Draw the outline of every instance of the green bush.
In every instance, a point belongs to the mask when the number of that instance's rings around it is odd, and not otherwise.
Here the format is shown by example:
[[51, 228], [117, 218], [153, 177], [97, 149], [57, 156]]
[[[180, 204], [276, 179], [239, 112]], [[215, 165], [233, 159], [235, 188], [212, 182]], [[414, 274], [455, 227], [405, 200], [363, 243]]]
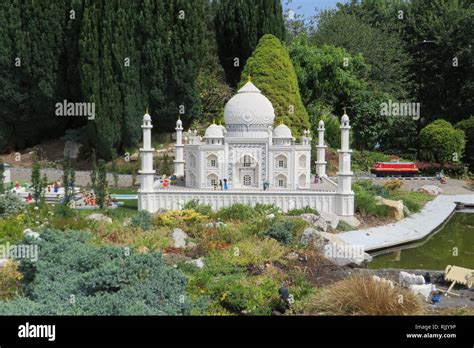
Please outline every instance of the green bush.
[[376, 195], [362, 185], [358, 183], [353, 184], [353, 189], [355, 193], [355, 210], [360, 213], [364, 215], [370, 215], [378, 217], [383, 218], [388, 216], [388, 208], [383, 205], [377, 205], [377, 202], [375, 198]]
[[469, 166], [472, 172], [474, 170], [474, 115], [469, 118], [459, 122], [455, 126], [455, 128], [465, 131], [466, 141], [465, 156], [463, 159]]
[[308, 206], [304, 207], [306, 208], [298, 209], [293, 209], [287, 212], [286, 215], [291, 216], [298, 216], [305, 213], [309, 213], [319, 215], [319, 214], [316, 210], [311, 208]]
[[145, 210], [141, 210], [136, 213], [131, 219], [131, 226], [135, 227], [139, 227], [143, 230], [146, 231], [150, 229], [152, 223], [151, 222], [152, 218], [151, 214], [147, 211]]
[[25, 209], [25, 206], [20, 197], [12, 193], [7, 193], [3, 195], [0, 195], [0, 216], [4, 216], [13, 215], [19, 213]]
[[353, 150], [353, 170], [357, 172], [369, 172], [371, 168], [375, 162], [381, 162], [390, 161], [390, 157], [380, 152], [363, 151]]
[[189, 301], [185, 295], [186, 279], [180, 272], [165, 264], [160, 253], [139, 254], [127, 249], [109, 246], [95, 246], [90, 243], [91, 234], [74, 230], [67, 233], [56, 230], [47, 229], [43, 231], [41, 240], [32, 240], [26, 242], [37, 244], [39, 252], [37, 263], [22, 259], [19, 269], [23, 276], [24, 297], [18, 297], [10, 301], [0, 303], [0, 315], [30, 315], [34, 314], [51, 315], [170, 315], [189, 314], [191, 309]]
[[191, 209], [203, 215], [210, 216], [212, 213], [212, 207], [209, 205], [200, 204], [198, 200], [193, 200], [186, 202], [183, 207], [183, 209]]
[[54, 207], [53, 211], [56, 218], [71, 218], [77, 216], [77, 212], [73, 209], [66, 205], [59, 204]]
[[450, 161], [456, 162], [460, 160], [463, 154], [466, 142], [464, 131], [460, 129], [456, 129], [447, 121], [440, 119], [429, 124], [421, 130], [419, 138], [420, 138], [421, 150], [420, 155], [421, 159], [430, 161], [433, 160], [439, 163], [443, 163], [447, 161], [452, 162]]
[[254, 210], [251, 206], [238, 203], [231, 206], [220, 209], [217, 213], [217, 217], [227, 221], [230, 220], [247, 220], [252, 218], [255, 214]]
[[274, 222], [268, 230], [263, 233], [264, 236], [272, 238], [283, 244], [290, 244], [293, 240], [293, 234], [292, 232], [295, 226], [294, 222], [290, 220], [283, 220]]
[[23, 232], [24, 228], [23, 219], [21, 215], [15, 217], [11, 217], [0, 219], [0, 245], [7, 243], [15, 243], [23, 239]]

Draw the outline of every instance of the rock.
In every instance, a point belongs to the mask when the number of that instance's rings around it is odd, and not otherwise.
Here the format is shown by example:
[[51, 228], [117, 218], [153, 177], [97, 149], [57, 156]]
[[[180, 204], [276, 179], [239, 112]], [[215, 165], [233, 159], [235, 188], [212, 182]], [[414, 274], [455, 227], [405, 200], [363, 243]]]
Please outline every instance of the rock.
[[322, 232], [317, 232], [317, 237], [315, 247], [330, 261], [334, 264], [339, 266], [362, 267], [372, 260], [372, 258], [369, 254], [364, 252], [363, 246], [358, 245], [354, 246], [346, 243], [337, 236], [337, 234], [333, 234]]
[[272, 214], [268, 214], [266, 217], [267, 220], [271, 220], [275, 219], [275, 214], [271, 213]]
[[69, 140], [65, 142], [65, 145], [63, 153], [65, 157], [69, 157], [72, 159], [76, 159], [78, 156], [82, 145], [83, 144], [72, 141]]
[[438, 195], [443, 193], [443, 190], [440, 188], [434, 185], [425, 185], [418, 189], [418, 193], [419, 192], [425, 193], [432, 196], [438, 196]]
[[174, 247], [179, 248], [185, 248], [186, 246], [186, 240], [188, 237], [188, 235], [182, 230], [178, 228], [175, 228], [173, 231], [172, 236]]
[[339, 219], [345, 222], [356, 229], [360, 226], [361, 222], [354, 216], [340, 216]]
[[112, 223], [112, 219], [111, 218], [99, 213], [94, 213], [96, 214], [92, 214], [86, 217], [87, 220], [90, 220], [100, 222], [104, 222], [110, 224]]
[[412, 215], [412, 213], [407, 206], [403, 205], [403, 213], [405, 217]]
[[23, 232], [24, 236], [29, 237], [36, 239], [38, 239], [40, 235], [38, 232], [33, 231], [30, 229], [25, 229]]
[[310, 228], [306, 228], [303, 233], [300, 242], [301, 240], [301, 244], [305, 245], [309, 244], [313, 242], [317, 239], [317, 232], [314, 228], [308, 227]]
[[292, 251], [294, 252], [291, 252], [285, 257], [289, 260], [295, 260], [299, 258], [299, 256], [296, 252]]
[[425, 280], [423, 275], [418, 275], [411, 273], [406, 272], [402, 270], [399, 274], [399, 284], [403, 287], [408, 287], [412, 285], [421, 285], [425, 284]]
[[1, 268], [5, 267], [9, 260], [8, 258], [3, 258], [1, 259], [0, 260], [0, 268]]
[[398, 221], [404, 218], [403, 206], [403, 202], [402, 200], [394, 201], [395, 200], [382, 199], [382, 204], [388, 207], [389, 217], [394, 219]]
[[325, 213], [321, 213], [321, 218], [325, 220], [326, 222], [330, 224], [330, 225], [333, 229], [337, 228], [340, 218], [336, 214], [328, 212], [323, 212]]
[[201, 259], [203, 258], [200, 258], [193, 260], [185, 262], [187, 263], [195, 265], [197, 268], [202, 269], [205, 265], [203, 260]]
[[320, 231], [324, 231], [324, 233], [327, 229], [327, 224], [325, 220], [322, 217], [315, 214], [309, 213], [304, 213], [299, 216], [299, 218], [300, 218], [307, 222], [313, 227]]
[[415, 295], [419, 295], [424, 298], [425, 302], [429, 302], [432, 293], [436, 291], [436, 286], [433, 284], [423, 284], [421, 285], [410, 285], [409, 288], [413, 293]]

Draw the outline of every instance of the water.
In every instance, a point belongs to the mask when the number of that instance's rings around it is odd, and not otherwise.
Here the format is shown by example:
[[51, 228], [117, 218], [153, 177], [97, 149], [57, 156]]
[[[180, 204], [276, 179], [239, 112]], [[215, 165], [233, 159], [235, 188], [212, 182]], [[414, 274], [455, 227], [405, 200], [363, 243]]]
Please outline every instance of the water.
[[455, 213], [441, 230], [435, 234], [425, 238], [426, 243], [418, 247], [389, 253], [374, 257], [373, 261], [369, 264], [369, 268], [391, 268], [414, 269], [421, 269], [444, 270], [447, 265], [454, 265], [474, 269], [474, 213]]

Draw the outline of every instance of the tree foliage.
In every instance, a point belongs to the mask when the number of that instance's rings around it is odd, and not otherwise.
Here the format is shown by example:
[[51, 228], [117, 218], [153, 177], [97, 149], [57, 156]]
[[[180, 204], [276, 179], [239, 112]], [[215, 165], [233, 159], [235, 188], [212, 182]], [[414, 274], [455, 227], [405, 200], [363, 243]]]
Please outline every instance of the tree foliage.
[[298, 84], [298, 79], [293, 65], [291, 61], [287, 50], [277, 38], [271, 34], [267, 34], [262, 37], [256, 49], [248, 60], [242, 73], [240, 85], [248, 81], [248, 77], [251, 76], [252, 81], [272, 103], [275, 110], [277, 124], [282, 120], [286, 125], [292, 129], [294, 135], [301, 134], [306, 129], [310, 127], [308, 115], [302, 101]]
[[242, 70], [245, 65], [247, 60], [257, 46], [261, 37], [266, 34], [272, 34], [281, 40], [285, 40], [285, 29], [281, 3], [281, 0], [219, 0], [215, 19], [217, 43], [218, 43], [220, 61], [225, 71], [227, 82], [234, 87], [239, 82]]
[[423, 158], [429, 160], [434, 160], [438, 163], [442, 164], [447, 161], [452, 161], [456, 162], [459, 161], [464, 151], [465, 145], [466, 144], [464, 131], [455, 128], [447, 121], [441, 119], [435, 121], [424, 127], [420, 133], [420, 143], [421, 143]]

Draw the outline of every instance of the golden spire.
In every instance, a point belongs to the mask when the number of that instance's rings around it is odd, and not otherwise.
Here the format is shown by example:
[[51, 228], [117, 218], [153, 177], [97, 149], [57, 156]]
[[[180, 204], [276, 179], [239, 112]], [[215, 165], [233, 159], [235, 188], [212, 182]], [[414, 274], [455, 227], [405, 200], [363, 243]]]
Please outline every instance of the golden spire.
[[145, 113], [148, 114], [148, 107], [146, 107], [146, 109]]
[[248, 82], [251, 82], [251, 75], [249, 72], [248, 77]]
[[345, 114], [347, 114], [346, 109], [346, 107], [343, 107], [344, 113]]

